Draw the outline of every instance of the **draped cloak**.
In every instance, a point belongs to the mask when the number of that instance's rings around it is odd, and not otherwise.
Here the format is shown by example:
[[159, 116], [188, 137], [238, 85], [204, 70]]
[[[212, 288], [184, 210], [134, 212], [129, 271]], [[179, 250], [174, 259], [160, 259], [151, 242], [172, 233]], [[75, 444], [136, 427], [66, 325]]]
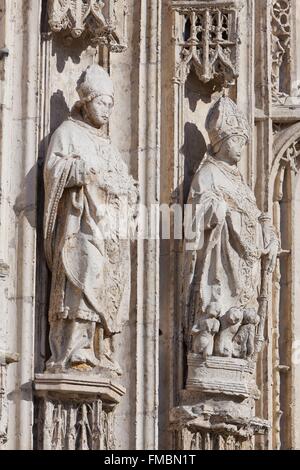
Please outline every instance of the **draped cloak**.
[[[129, 236], [134, 225], [134, 215], [136, 210], [137, 192], [136, 185], [119, 153], [112, 145], [109, 139], [101, 137], [96, 129], [84, 122], [79, 115], [66, 120], [53, 134], [49, 147], [44, 169], [45, 196], [44, 235], [45, 253], [52, 277], [49, 317], [50, 323], [59, 319], [78, 319], [100, 323], [108, 335], [119, 332], [128, 315], [130, 287], [130, 243]], [[89, 169], [93, 168], [95, 174], [91, 176]]]
[[191, 328], [211, 303], [215, 302], [220, 310], [220, 316], [224, 315], [231, 307], [249, 307], [257, 308], [257, 300], [261, 276], [261, 257], [264, 246], [262, 227], [258, 217], [262, 214], [257, 207], [254, 194], [244, 181], [237, 167], [233, 167], [207, 154], [195, 175], [191, 187], [188, 202], [189, 209], [187, 213], [185, 222], [184, 279], [184, 326], [186, 341], [190, 340]]

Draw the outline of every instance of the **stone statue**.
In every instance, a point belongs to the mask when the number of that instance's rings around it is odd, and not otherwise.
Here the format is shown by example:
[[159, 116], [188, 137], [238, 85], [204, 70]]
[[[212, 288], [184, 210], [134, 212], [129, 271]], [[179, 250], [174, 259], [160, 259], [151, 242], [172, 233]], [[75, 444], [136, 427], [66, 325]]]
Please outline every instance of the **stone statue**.
[[255, 309], [245, 309], [243, 313], [243, 317], [242, 324], [234, 338], [233, 343], [233, 357], [244, 358], [248, 357], [252, 357], [255, 351], [255, 343], [256, 325], [258, 325], [260, 321], [260, 318]]
[[45, 195], [44, 235], [46, 257], [52, 276], [49, 313], [51, 357], [47, 364], [47, 371], [60, 372], [72, 368], [81, 371], [91, 371], [98, 367], [121, 373], [112, 356], [114, 335], [120, 332], [129, 310], [130, 278], [130, 237], [135, 221], [137, 194], [136, 185], [118, 151], [107, 136], [106, 128], [114, 103], [114, 90], [112, 81], [106, 71], [98, 65], [91, 65], [83, 74], [79, 81], [77, 90], [80, 99], [75, 105], [69, 118], [52, 135], [44, 170]]
[[220, 334], [217, 336], [215, 344], [215, 354], [219, 356], [231, 357], [233, 350], [233, 339], [239, 330], [243, 317], [243, 313], [240, 308], [232, 307], [220, 318]]
[[[244, 181], [237, 165], [241, 157], [242, 150], [249, 138], [249, 128], [246, 120], [232, 100], [222, 95], [211, 108], [207, 116], [206, 127], [210, 140], [208, 151], [194, 177], [190, 190], [188, 203], [192, 208], [191, 216], [187, 220], [185, 227], [186, 231], [185, 250], [185, 329], [188, 351], [205, 356], [209, 355], [245, 358], [254, 355], [254, 339], [260, 322], [262, 332], [266, 307], [266, 278], [274, 270], [278, 248], [278, 241], [275, 231], [265, 216], [259, 210], [253, 193]], [[217, 321], [219, 325], [209, 325]], [[212, 309], [213, 315], [207, 315]], [[192, 239], [189, 234], [194, 234]]]
[[212, 355], [214, 346], [214, 338], [215, 334], [219, 332], [220, 327], [220, 323], [217, 317], [219, 317], [220, 311], [216, 309], [213, 303], [212, 303], [207, 307], [205, 316], [200, 316], [197, 321], [194, 325], [191, 332], [193, 338], [192, 351], [197, 354], [201, 354], [205, 357]]

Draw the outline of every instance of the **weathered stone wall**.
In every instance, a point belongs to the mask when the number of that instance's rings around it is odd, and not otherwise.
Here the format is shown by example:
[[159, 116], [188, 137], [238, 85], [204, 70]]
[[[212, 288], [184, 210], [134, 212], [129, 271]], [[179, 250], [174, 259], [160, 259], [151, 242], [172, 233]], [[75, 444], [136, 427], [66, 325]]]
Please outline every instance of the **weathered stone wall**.
[[[42, 170], [50, 137], [67, 116], [77, 98], [76, 83], [83, 70], [92, 63], [98, 63], [109, 71], [115, 86], [115, 107], [109, 124], [109, 134], [128, 165], [130, 174], [139, 182], [141, 202], [148, 206], [158, 203], [183, 205], [186, 201], [193, 176], [206, 151], [209, 142], [204, 123], [210, 105], [221, 95], [224, 83], [215, 76], [216, 70], [212, 67], [210, 80], [206, 83], [197, 66], [186, 67], [181, 53], [186, 33], [183, 13], [187, 5], [223, 6], [228, 3], [236, 9], [239, 28], [232, 47], [239, 47], [231, 56], [233, 68], [225, 73], [226, 79], [233, 82], [227, 92], [248, 119], [251, 130], [250, 142], [239, 166], [246, 182], [254, 192], [259, 209], [270, 214], [281, 239], [281, 250], [270, 287], [272, 293], [265, 328], [266, 344], [258, 359], [257, 383], [262, 395], [256, 405], [256, 416], [269, 422], [270, 427], [256, 439], [256, 448], [300, 448], [299, 366], [296, 351], [300, 328], [297, 312], [300, 255], [298, 222], [299, 178], [300, 101], [298, 88], [300, 60], [297, 48], [299, 30], [300, 6], [295, 0], [255, 0], [231, 1], [127, 0], [127, 49], [121, 52], [108, 52], [107, 48], [93, 44], [83, 36], [72, 40], [63, 32], [51, 32], [47, 15], [47, 0], [0, 0], [0, 349], [1, 375], [0, 444], [9, 449], [29, 449], [36, 446], [33, 377], [44, 372], [50, 353], [48, 341], [48, 314], [51, 277], [46, 264], [43, 246], [43, 224], [44, 194]], [[115, 410], [114, 440], [118, 449], [149, 449], [191, 445], [183, 443], [186, 432], [178, 428], [174, 435], [170, 429], [169, 412], [178, 405], [187, 375], [187, 362], [182, 329], [183, 239], [158, 240], [159, 225], [156, 218], [153, 239], [132, 242], [130, 314], [122, 333], [116, 337], [116, 358], [123, 370], [121, 382], [126, 391]]]

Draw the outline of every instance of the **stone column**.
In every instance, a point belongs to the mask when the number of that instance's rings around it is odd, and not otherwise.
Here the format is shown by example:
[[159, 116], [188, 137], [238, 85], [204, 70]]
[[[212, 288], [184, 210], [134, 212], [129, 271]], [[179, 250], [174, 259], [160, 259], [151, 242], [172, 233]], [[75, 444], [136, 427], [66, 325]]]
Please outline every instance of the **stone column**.
[[[136, 449], [156, 449], [158, 445], [158, 386], [159, 302], [159, 209], [158, 205], [160, 188], [159, 184], [160, 172], [160, 48], [161, 20], [161, 0], [142, 0], [140, 14], [139, 94], [138, 109], [138, 165], [140, 192], [140, 201], [147, 209], [148, 216], [143, 221], [140, 217], [140, 233], [137, 246], [138, 267], [137, 278], [137, 320], [136, 367], [137, 371], [136, 382]], [[143, 237], [143, 230], [147, 235]]]

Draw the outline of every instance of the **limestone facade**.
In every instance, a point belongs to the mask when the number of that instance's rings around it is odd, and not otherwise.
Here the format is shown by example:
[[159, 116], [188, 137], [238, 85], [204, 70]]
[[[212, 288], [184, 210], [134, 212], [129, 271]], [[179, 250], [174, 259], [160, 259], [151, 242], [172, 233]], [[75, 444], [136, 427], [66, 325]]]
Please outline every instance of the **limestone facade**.
[[[0, 0], [0, 449], [300, 449], [300, 323], [296, 310], [300, 291], [299, 173], [300, 137], [300, 58], [297, 48], [300, 20], [300, 3], [293, 0]], [[201, 214], [206, 208], [211, 221], [197, 228], [195, 238], [210, 237], [217, 226], [228, 232], [228, 238], [215, 232], [216, 245], [187, 251], [188, 214], [183, 207], [199, 196]], [[113, 224], [121, 212], [122, 225], [133, 224], [136, 235], [120, 241], [117, 231], [103, 245], [86, 230], [88, 207], [93, 221], [108, 220]], [[54, 297], [61, 300], [59, 292], [78, 306], [74, 316], [70, 317], [70, 303], [65, 303], [59, 321], [52, 316]], [[226, 128], [206, 116], [222, 102], [232, 118]], [[80, 88], [82, 74], [88, 70], [102, 70], [88, 93]], [[77, 231], [66, 232], [68, 218], [75, 220], [68, 205], [70, 194], [73, 210], [82, 211]], [[106, 117], [101, 126], [88, 111], [96, 99]], [[247, 218], [247, 238], [238, 237], [242, 230], [232, 210]], [[55, 248], [63, 265], [49, 266], [49, 251]], [[45, 223], [48, 207], [54, 236], [47, 241]], [[130, 213], [120, 209], [125, 181]], [[78, 204], [98, 192], [95, 213], [90, 202]], [[228, 169], [228, 155], [234, 152], [241, 158]], [[83, 100], [79, 118], [74, 117], [74, 104]], [[112, 184], [105, 187], [101, 178], [107, 172]], [[200, 194], [214, 199], [210, 210]], [[240, 148], [233, 150], [229, 144], [231, 137]], [[122, 321], [117, 325], [113, 323], [122, 309]], [[220, 264], [213, 252], [220, 245]], [[60, 173], [54, 157], [65, 165]], [[115, 206], [107, 204], [107, 195], [114, 200]], [[254, 259], [250, 275], [248, 259]]]

